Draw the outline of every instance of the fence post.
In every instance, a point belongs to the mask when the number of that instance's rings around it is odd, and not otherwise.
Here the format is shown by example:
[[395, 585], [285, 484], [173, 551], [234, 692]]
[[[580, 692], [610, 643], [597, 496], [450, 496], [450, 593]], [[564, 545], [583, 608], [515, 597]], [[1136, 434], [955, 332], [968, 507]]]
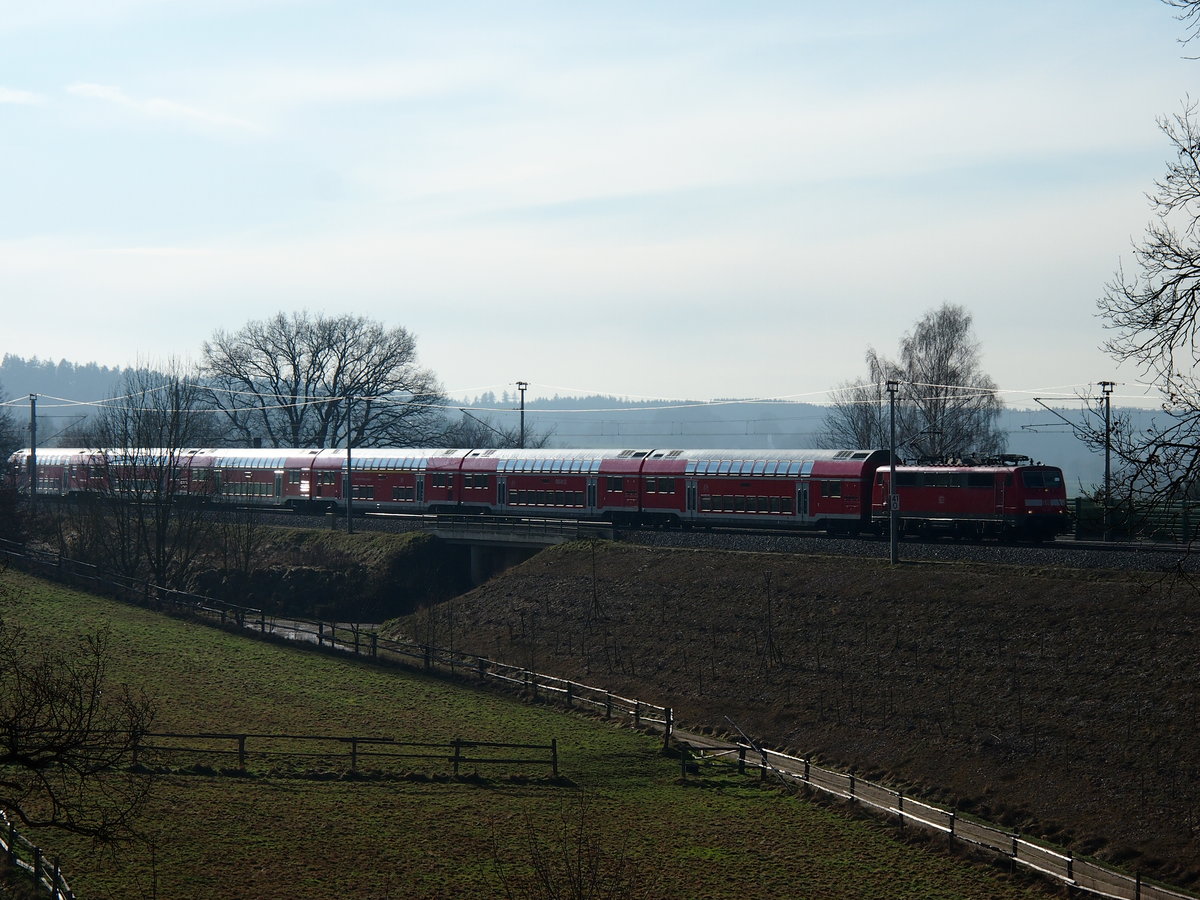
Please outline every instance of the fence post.
[[803, 779], [806, 783], [810, 781], [810, 758], [805, 758], [804, 761]]
[[43, 852], [40, 847], [34, 847], [34, 857], [32, 875], [35, 886], [40, 886], [43, 862]]
[[453, 764], [453, 773], [456, 777], [459, 773], [459, 766], [461, 758], [461, 738], [455, 738], [452, 743], [453, 744], [454, 752], [452, 760]]
[[1073, 872], [1073, 852], [1068, 849], [1067, 853], [1066, 876], [1068, 881], [1074, 881]]
[[357, 741], [355, 738], [351, 738], [351, 772], [357, 772]]
[[376, 658], [378, 649], [377, 643], [378, 641], [378, 636], [376, 632], [372, 631], [370, 634], [371, 651], [370, 652], [372, 658]]
[[318, 621], [318, 646], [322, 648], [324, 641], [324, 623]]
[[851, 774], [849, 776], [849, 798], [852, 802], [856, 800], [855, 791], [855, 775]]
[[426, 671], [430, 671], [432, 668], [432, 648], [428, 645], [422, 645], [424, 656], [424, 667]]
[[955, 835], [956, 809], [951, 809], [949, 815], [949, 828], [948, 835], [950, 839], [954, 839]]
[[668, 707], [664, 711], [664, 718], [665, 722], [664, 731], [664, 751], [667, 747], [673, 732], [673, 709]]
[[360, 636], [359, 627], [356, 623], [353, 627], [354, 643], [354, 655], [360, 655]]
[[1015, 860], [1018, 856], [1018, 848], [1019, 832], [1014, 832], [1012, 836], [1012, 856]]
[[51, 885], [51, 898], [57, 898], [61, 896], [60, 886], [61, 876], [61, 870], [59, 862], [56, 857], [54, 861]]
[[265, 612], [260, 611], [260, 618], [259, 625], [261, 633], [265, 633], [266, 629]]
[[905, 823], [903, 804], [904, 797], [902, 791], [897, 791], [897, 806], [899, 819], [898, 826], [903, 830]]
[[482, 657], [477, 657], [477, 667], [478, 677], [481, 682], [486, 681], [486, 660]]
[[640, 727], [641, 709], [640, 710], [641, 705], [639, 700], [635, 700], [634, 715], [634, 723], [635, 727]]
[[605, 719], [611, 719], [612, 715], [612, 700], [611, 693], [606, 692], [605, 699]]
[[1141, 888], [1141, 875], [1140, 870], [1135, 875], [1135, 889], [1134, 900], [1141, 900], [1142, 893]]
[[739, 746], [738, 751], [738, 775], [745, 775], [745, 766], [746, 754], [745, 747]]
[[246, 748], [245, 750], [247, 735], [237, 735], [238, 743], [238, 747], [239, 769], [244, 771], [246, 767]]
[[558, 766], [557, 738], [553, 738], [551, 742], [551, 752], [552, 772], [553, 776], [557, 778], [559, 773]]
[[8, 824], [8, 837], [7, 846], [8, 864], [10, 868], [14, 867], [16, 863], [16, 832], [15, 825], [11, 820]]
[[572, 691], [572, 684], [569, 680], [566, 684], [565, 695], [566, 704], [569, 708], [573, 706]]

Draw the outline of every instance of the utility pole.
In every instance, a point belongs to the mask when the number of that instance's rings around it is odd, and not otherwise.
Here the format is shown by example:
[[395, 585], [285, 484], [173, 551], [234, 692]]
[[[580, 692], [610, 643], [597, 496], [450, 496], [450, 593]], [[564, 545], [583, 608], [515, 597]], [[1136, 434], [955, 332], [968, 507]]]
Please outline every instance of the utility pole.
[[353, 490], [351, 449], [352, 443], [351, 418], [352, 397], [347, 396], [346, 401], [347, 412], [346, 417], [346, 475], [344, 481], [344, 494], [346, 514], [346, 534], [353, 534], [352, 519], [352, 496]]
[[896, 397], [899, 381], [887, 380], [886, 387], [889, 394], [890, 422], [890, 461], [889, 466], [890, 474], [888, 503], [889, 513], [890, 564], [897, 564], [899, 560], [898, 542], [899, 522], [899, 497], [896, 485], [896, 436], [895, 417]]
[[28, 472], [29, 478], [29, 491], [30, 505], [32, 509], [36, 498], [38, 480], [37, 475], [37, 449], [36, 394], [32, 393], [29, 395], [30, 407], [30, 419], [29, 423], [30, 441], [30, 451]]
[[1105, 431], [1105, 453], [1103, 511], [1103, 541], [1107, 542], [1111, 541], [1111, 509], [1110, 502], [1111, 480], [1111, 395], [1114, 385], [1113, 381], [1101, 381], [1099, 384], [1103, 391]]
[[519, 437], [519, 449], [525, 449], [525, 392], [529, 384], [524, 381], [518, 381], [516, 384], [520, 393], [520, 414]]

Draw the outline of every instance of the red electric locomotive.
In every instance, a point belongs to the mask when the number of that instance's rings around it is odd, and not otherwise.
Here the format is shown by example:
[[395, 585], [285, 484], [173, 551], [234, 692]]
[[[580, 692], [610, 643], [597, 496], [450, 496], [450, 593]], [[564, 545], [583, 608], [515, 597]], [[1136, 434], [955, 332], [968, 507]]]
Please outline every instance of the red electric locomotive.
[[943, 534], [961, 538], [994, 538], [1038, 541], [1051, 538], [1070, 527], [1064, 479], [1060, 468], [1032, 463], [1027, 457], [1007, 456], [979, 465], [897, 466], [894, 491], [888, 466], [879, 468], [875, 474], [872, 498], [872, 520], [879, 533], [887, 533], [890, 521], [889, 495], [898, 503], [900, 533], [927, 536]]

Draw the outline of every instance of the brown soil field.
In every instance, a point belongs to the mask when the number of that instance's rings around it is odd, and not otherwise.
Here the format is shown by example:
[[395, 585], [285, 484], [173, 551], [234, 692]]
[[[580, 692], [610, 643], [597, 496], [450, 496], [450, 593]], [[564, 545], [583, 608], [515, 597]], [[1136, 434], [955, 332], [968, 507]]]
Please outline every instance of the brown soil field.
[[1200, 596], [1196, 585], [1156, 575], [971, 564], [909, 563], [802, 555], [654, 549], [599, 542], [550, 549], [468, 593], [390, 624], [418, 638], [671, 706], [681, 725], [729, 733], [731, 720], [765, 744], [847, 770], [1114, 863], [1188, 887], [1200, 882]]

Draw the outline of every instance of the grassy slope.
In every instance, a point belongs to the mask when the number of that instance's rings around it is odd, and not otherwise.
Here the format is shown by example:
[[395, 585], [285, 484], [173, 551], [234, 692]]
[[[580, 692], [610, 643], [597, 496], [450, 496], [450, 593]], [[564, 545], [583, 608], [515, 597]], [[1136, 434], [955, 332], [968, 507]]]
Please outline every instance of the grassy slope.
[[726, 730], [725, 715], [771, 745], [824, 759], [1069, 846], [1186, 885], [1200, 877], [1200, 597], [1193, 586], [1154, 576], [974, 565], [908, 564], [895, 568], [874, 560], [654, 549], [603, 544], [565, 546], [544, 553], [462, 597], [394, 625], [436, 643], [453, 634], [457, 647], [674, 706], [680, 721]]
[[[1002, 898], [1045, 895], [931, 850], [907, 848], [891, 838], [887, 826], [798, 801], [732, 777], [715, 777], [686, 788], [675, 783], [675, 764], [659, 756], [657, 741], [637, 733], [427, 679], [250, 640], [61, 589], [10, 572], [0, 574], [0, 614], [53, 640], [56, 635], [106, 626], [115, 636], [117, 678], [146, 687], [159, 698], [159, 729], [370, 733], [412, 739], [466, 737], [519, 741], [559, 738], [564, 773], [590, 793], [607, 848], [623, 851], [638, 870], [645, 896], [706, 897]], [[526, 815], [546, 834], [554, 833], [575, 792], [567, 788], [497, 779], [487, 784], [333, 781], [175, 776], [163, 779], [145, 828], [155, 847], [135, 846], [121, 852], [117, 866], [85, 845], [50, 833], [35, 836], [58, 854], [81, 897], [274, 898], [491, 897], [499, 891], [492, 870], [494, 840], [507, 858], [518, 859]]]

